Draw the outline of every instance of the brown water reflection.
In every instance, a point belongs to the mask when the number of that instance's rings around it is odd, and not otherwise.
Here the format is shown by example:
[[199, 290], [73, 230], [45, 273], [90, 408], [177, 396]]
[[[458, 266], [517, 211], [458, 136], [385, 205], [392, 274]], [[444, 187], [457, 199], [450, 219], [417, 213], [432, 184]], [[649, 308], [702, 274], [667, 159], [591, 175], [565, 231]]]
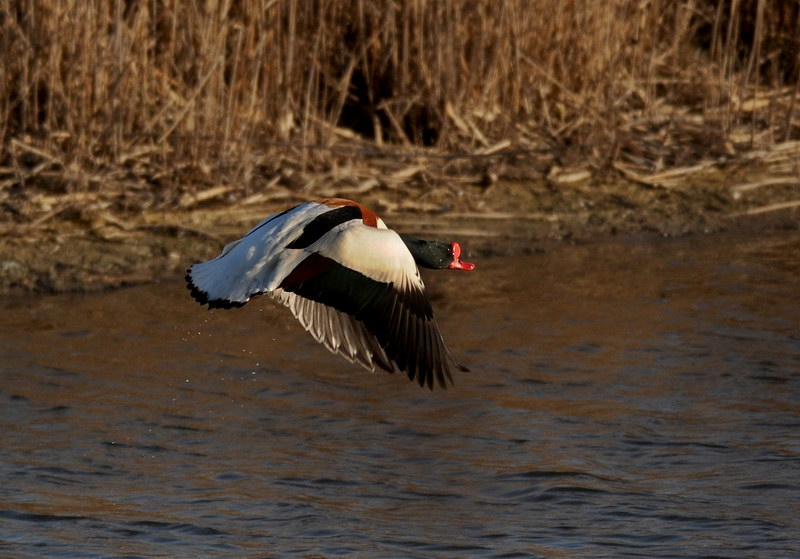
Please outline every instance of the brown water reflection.
[[19, 557], [125, 556], [368, 557], [793, 556], [800, 553], [800, 505], [800, 238], [788, 234], [759, 240], [719, 237], [694, 240], [619, 243], [558, 248], [544, 254], [483, 260], [475, 273], [427, 275], [442, 329], [453, 350], [474, 371], [460, 376], [453, 390], [428, 392], [398, 376], [370, 375], [327, 353], [296, 325], [288, 312], [263, 300], [239, 310], [206, 312], [191, 301], [180, 282], [81, 296], [15, 298], [2, 300], [0, 352], [0, 555]]

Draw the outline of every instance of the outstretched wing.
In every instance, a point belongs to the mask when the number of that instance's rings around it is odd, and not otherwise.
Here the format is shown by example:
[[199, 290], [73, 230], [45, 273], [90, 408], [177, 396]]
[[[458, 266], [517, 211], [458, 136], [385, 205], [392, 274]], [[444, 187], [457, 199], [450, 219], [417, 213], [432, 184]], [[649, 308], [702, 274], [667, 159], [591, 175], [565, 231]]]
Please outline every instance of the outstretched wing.
[[209, 308], [229, 308], [243, 305], [253, 296], [274, 290], [282, 279], [308, 255], [298, 251], [286, 250], [286, 245], [302, 235], [304, 225], [331, 210], [327, 206], [314, 202], [307, 202], [283, 212], [269, 216], [241, 238], [225, 246], [220, 255], [209, 261], [192, 265], [187, 271], [186, 280], [193, 297], [202, 304], [208, 304]]
[[[361, 234], [345, 237], [348, 242], [363, 235], [371, 237], [389, 236], [390, 241], [382, 239], [380, 245], [382, 250], [370, 253], [370, 258], [361, 257], [361, 272], [347, 264], [348, 247], [329, 247], [326, 251], [310, 255], [285, 278], [273, 296], [288, 307], [304, 327], [321, 343], [331, 351], [374, 371], [376, 366], [390, 372], [405, 371], [411, 379], [432, 388], [435, 380], [442, 388], [452, 381], [452, 368], [464, 368], [457, 364], [444, 343], [413, 259], [400, 238], [392, 231], [378, 232], [366, 229]], [[360, 247], [370, 247], [370, 241], [360, 238]]]
[[[375, 297], [368, 300], [357, 315], [341, 311], [327, 303], [308, 298], [301, 294], [314, 289], [312, 285], [297, 286], [297, 293], [279, 289], [271, 293], [274, 298], [288, 307], [304, 328], [319, 342], [332, 352], [337, 353], [371, 371], [377, 367], [389, 372], [405, 371], [410, 379], [432, 388], [435, 380], [442, 388], [452, 383], [452, 369], [467, 370], [457, 363], [443, 341], [441, 334], [433, 318], [420, 315], [389, 287], [375, 291]], [[335, 297], [331, 291], [323, 290], [313, 294], [317, 299], [333, 301]]]

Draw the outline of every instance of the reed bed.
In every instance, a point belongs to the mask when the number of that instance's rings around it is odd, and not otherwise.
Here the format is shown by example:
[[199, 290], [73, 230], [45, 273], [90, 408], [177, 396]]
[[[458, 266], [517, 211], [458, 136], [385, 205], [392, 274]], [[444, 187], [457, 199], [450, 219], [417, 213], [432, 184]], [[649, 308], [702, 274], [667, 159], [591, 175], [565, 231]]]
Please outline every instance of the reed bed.
[[183, 0], [165, 1], [1, 0], [0, 5], [2, 64], [0, 71], [0, 198], [6, 223], [41, 223], [67, 211], [191, 207], [213, 202], [252, 204], [300, 192], [359, 194], [379, 187], [419, 192], [438, 187], [490, 184], [499, 178], [549, 177], [556, 184], [596, 173], [616, 173], [648, 185], [668, 181], [709, 164], [759, 156], [777, 158], [788, 174], [797, 171], [800, 134], [800, 4], [781, 0], [471, 0], [255, 0], [250, 2]]

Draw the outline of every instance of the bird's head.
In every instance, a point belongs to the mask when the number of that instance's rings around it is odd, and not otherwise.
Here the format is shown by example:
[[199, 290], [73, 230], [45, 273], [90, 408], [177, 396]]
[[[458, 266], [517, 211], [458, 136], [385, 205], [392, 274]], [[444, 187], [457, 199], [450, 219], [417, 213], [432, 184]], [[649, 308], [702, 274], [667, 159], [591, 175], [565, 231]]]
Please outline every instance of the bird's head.
[[475, 269], [475, 264], [460, 260], [461, 252], [461, 248], [458, 242], [427, 241], [404, 236], [402, 238], [415, 260], [418, 266], [433, 269], [448, 269], [469, 271]]

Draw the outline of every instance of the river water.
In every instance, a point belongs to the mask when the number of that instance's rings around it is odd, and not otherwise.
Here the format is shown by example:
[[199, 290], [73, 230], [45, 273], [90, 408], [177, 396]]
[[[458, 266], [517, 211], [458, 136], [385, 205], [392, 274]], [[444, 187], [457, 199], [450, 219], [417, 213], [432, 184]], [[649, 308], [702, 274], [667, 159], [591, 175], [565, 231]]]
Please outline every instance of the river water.
[[480, 259], [474, 273], [437, 272], [426, 276], [442, 331], [454, 352], [473, 372], [458, 375], [453, 389], [432, 392], [385, 373], [370, 374], [325, 351], [300, 329], [288, 312], [262, 297], [242, 309], [207, 311], [195, 304], [179, 281], [86, 295], [0, 298], [0, 557], [67, 557], [493, 557], [800, 557], [800, 236], [793, 232], [749, 239], [724, 235], [672, 241], [635, 240], [557, 247], [542, 253]]

